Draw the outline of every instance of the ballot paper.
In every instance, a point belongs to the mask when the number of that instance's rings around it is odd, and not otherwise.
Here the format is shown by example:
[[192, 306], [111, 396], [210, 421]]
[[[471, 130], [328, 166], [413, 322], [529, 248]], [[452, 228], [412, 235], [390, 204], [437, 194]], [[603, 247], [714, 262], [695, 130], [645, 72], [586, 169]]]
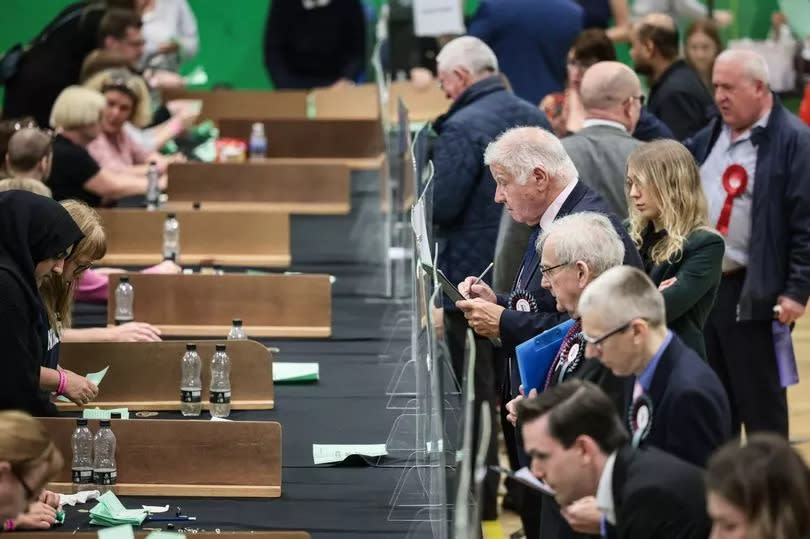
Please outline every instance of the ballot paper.
[[272, 367], [273, 371], [273, 381], [276, 383], [288, 383], [317, 382], [319, 379], [319, 363], [296, 363], [274, 362]]
[[146, 511], [151, 514], [168, 512], [167, 511], [169, 510], [169, 505], [159, 506], [155, 506], [143, 505], [142, 508]]
[[88, 501], [96, 499], [100, 496], [100, 491], [96, 490], [85, 490], [87, 491], [82, 491], [72, 494], [59, 494], [60, 499], [59, 504], [60, 506], [64, 506], [68, 505], [73, 506], [79, 503], [85, 503]]
[[[116, 526], [124, 524], [134, 524], [139, 525], [147, 518], [147, 512], [142, 509], [126, 509], [114, 493], [109, 490], [99, 497], [98, 504], [90, 510], [91, 519], [89, 524], [104, 526]], [[113, 539], [119, 538], [123, 536], [116, 536]]]
[[[101, 383], [109, 368], [109, 365], [100, 371], [93, 373], [88, 373], [85, 377], [97, 386]], [[62, 402], [72, 402], [64, 396], [60, 396], [56, 399]]]
[[94, 419], [98, 420], [105, 419], [112, 419], [114, 415], [116, 416], [120, 416], [120, 419], [129, 419], [129, 413], [128, 408], [102, 409], [95, 408], [87, 408], [82, 410], [82, 417], [85, 419]]
[[387, 455], [385, 444], [313, 444], [313, 456], [314, 464], [324, 464], [341, 462], [350, 456], [357, 455], [371, 457], [383, 456]]
[[535, 476], [533, 475], [528, 467], [522, 467], [514, 473], [514, 477], [524, 482], [545, 493], [553, 496], [555, 492], [548, 484], [540, 480]]
[[413, 18], [415, 35], [419, 37], [435, 37], [443, 35], [463, 35], [466, 31], [463, 19], [462, 1], [458, 0], [413, 0]]
[[98, 531], [98, 539], [134, 539], [134, 533], [131, 525], [126, 524], [102, 529]]
[[185, 539], [185, 534], [171, 532], [159, 531], [154, 531], [147, 535], [145, 539]]

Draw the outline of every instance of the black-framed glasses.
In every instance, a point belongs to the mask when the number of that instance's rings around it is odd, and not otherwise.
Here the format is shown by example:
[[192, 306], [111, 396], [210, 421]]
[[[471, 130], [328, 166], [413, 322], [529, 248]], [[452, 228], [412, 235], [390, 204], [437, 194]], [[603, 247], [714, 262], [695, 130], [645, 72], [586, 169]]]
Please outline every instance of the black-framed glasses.
[[604, 341], [612, 336], [623, 332], [627, 330], [635, 319], [632, 319], [627, 322], [611, 330], [599, 337], [593, 337], [589, 336], [583, 332], [583, 339], [586, 343], [596, 347], [600, 351], [602, 350]]
[[566, 266], [572, 264], [569, 262], [564, 262], [566, 263], [561, 263], [553, 266], [547, 267], [543, 267], [542, 264], [539, 268], [541, 275], [546, 277], [550, 277], [550, 272], [558, 268]]
[[80, 275], [85, 271], [89, 269], [94, 265], [92, 264], [94, 263], [90, 262], [85, 264], [77, 265], [73, 272], [73, 275], [78, 277]]
[[12, 466], [11, 469], [12, 474], [13, 474], [23, 487], [25, 494], [27, 502], [35, 501], [36, 497], [36, 493], [28, 484], [24, 479], [16, 466]]
[[639, 102], [639, 106], [642, 107], [644, 106], [646, 101], [646, 96], [643, 94], [641, 94], [637, 96], [629, 96], [631, 97], [628, 99], [634, 100], [638, 100]]

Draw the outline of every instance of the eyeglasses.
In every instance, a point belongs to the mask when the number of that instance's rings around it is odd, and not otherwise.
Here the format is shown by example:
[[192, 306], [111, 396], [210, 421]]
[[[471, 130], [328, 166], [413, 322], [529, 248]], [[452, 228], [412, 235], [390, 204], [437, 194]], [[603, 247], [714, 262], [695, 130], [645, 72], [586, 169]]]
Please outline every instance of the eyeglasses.
[[84, 264], [80, 265], [77, 265], [73, 272], [73, 275], [78, 277], [80, 275], [85, 271], [89, 269], [93, 266], [92, 262]]
[[633, 321], [638, 318], [634, 318], [616, 328], [611, 330], [599, 337], [592, 337], [587, 335], [583, 332], [583, 339], [586, 343], [591, 345], [601, 352], [603, 348], [603, 342], [612, 336], [625, 331], [630, 327]]
[[632, 100], [638, 100], [639, 102], [639, 106], [642, 107], [645, 105], [646, 100], [646, 96], [643, 94], [636, 96], [630, 96], [629, 99]]
[[36, 493], [28, 484], [24, 479], [19, 471], [16, 467], [12, 466], [11, 469], [12, 474], [13, 474], [23, 487], [25, 494], [27, 503], [36, 500]]
[[558, 268], [572, 264], [569, 262], [564, 262], [566, 263], [561, 263], [553, 266], [547, 267], [540, 266], [539, 269], [541, 273], [541, 275], [547, 278], [550, 277], [550, 272]]

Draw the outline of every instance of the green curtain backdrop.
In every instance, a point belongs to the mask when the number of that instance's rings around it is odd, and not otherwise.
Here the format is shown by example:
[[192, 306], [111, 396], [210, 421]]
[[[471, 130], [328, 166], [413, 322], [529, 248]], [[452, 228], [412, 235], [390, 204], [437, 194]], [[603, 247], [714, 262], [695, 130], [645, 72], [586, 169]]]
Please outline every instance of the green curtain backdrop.
[[[233, 83], [237, 88], [252, 89], [264, 89], [272, 87], [263, 65], [262, 45], [264, 26], [270, 2], [266, 0], [237, 0], [229, 3], [218, 0], [188, 0], [197, 17], [201, 39], [200, 51], [195, 59], [183, 67], [186, 72], [201, 64], [206, 69], [210, 83], [225, 81]], [[5, 50], [15, 43], [28, 41], [71, 0], [0, 0], [2, 4], [2, 16], [0, 20], [0, 51]], [[736, 14], [736, 21], [726, 33], [726, 37], [742, 37], [763, 38], [768, 30], [771, 12], [777, 9], [778, 0], [716, 0], [717, 8], [731, 8]], [[474, 12], [480, 0], [464, 0], [465, 12], [468, 16]], [[372, 0], [378, 6], [386, 0]], [[626, 59], [626, 46], [621, 57]]]

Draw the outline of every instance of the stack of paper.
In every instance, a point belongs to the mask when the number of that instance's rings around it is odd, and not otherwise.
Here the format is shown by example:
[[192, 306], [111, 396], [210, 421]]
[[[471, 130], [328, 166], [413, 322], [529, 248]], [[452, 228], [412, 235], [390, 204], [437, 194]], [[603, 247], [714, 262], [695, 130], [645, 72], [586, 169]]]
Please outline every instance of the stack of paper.
[[378, 457], [387, 455], [385, 444], [313, 444], [313, 460], [315, 465], [324, 464], [338, 463], [353, 455], [357, 455], [369, 457]]
[[126, 524], [132, 525], [133, 524], [139, 525], [144, 521], [147, 516], [147, 511], [140, 509], [126, 509], [114, 493], [109, 490], [99, 498], [99, 503], [90, 510], [91, 519], [89, 524], [104, 526], [116, 526]]
[[[84, 377], [93, 383], [98, 387], [109, 369], [109, 365], [100, 371], [93, 373], [89, 373]], [[56, 399], [62, 402], [70, 402], [70, 400], [63, 396], [60, 396]]]
[[273, 371], [273, 381], [276, 383], [286, 383], [315, 382], [319, 380], [319, 363], [294, 363], [274, 362], [272, 367]]
[[83, 410], [83, 419], [95, 419], [99, 420], [104, 419], [111, 419], [115, 416], [120, 416], [121, 419], [129, 419], [129, 413], [128, 408], [119, 408], [106, 410], [97, 408], [88, 408]]

